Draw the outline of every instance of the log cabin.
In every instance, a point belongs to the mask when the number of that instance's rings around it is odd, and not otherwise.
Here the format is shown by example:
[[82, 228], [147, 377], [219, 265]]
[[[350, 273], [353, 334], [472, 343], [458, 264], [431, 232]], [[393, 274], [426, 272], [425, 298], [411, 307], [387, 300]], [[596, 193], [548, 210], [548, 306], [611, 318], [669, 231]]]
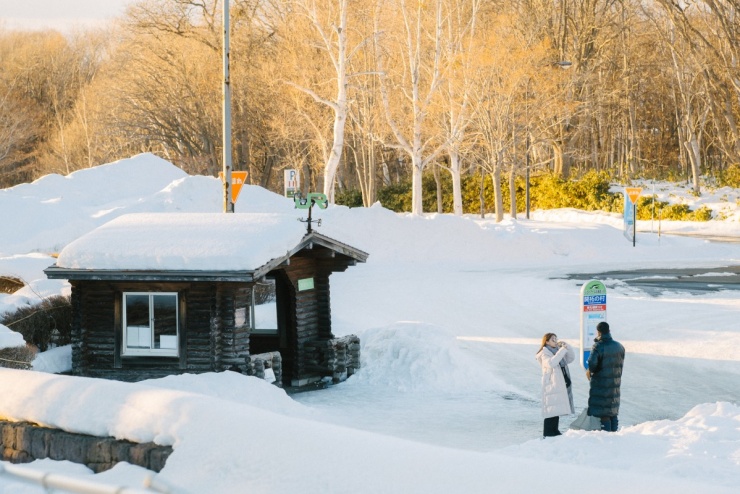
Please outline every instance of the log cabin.
[[44, 270], [49, 279], [64, 279], [70, 282], [73, 316], [72, 339], [72, 374], [129, 381], [162, 377], [170, 374], [216, 372], [230, 370], [252, 375], [273, 363], [277, 385], [299, 387], [343, 380], [359, 368], [359, 339], [353, 335], [335, 339], [331, 327], [329, 276], [369, 258], [365, 252], [306, 228], [293, 216], [281, 214], [167, 213], [145, 213], [122, 215], [70, 243], [60, 253], [55, 264]]

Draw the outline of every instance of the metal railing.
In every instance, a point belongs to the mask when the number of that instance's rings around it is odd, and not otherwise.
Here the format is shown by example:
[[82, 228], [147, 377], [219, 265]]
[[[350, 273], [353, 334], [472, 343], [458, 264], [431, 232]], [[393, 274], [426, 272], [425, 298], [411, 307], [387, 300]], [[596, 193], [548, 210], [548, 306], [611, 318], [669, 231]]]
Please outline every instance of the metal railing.
[[155, 493], [166, 494], [174, 494], [174, 490], [163, 482], [152, 476], [147, 477], [144, 482], [144, 489], [106, 484], [90, 480], [76, 478], [54, 473], [49, 473], [15, 465], [0, 462], [0, 479], [6, 479], [38, 485], [46, 490], [58, 489], [77, 494], [151, 494]]

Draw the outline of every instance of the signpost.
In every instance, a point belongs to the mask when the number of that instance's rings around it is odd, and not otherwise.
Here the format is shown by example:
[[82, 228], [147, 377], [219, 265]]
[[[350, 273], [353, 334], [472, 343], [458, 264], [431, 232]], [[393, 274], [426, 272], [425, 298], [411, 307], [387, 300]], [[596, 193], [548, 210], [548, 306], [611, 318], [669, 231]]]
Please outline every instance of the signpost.
[[632, 241], [634, 248], [636, 241], [636, 214], [637, 202], [643, 188], [635, 187], [626, 187], [624, 194], [624, 234], [627, 239]]
[[606, 298], [606, 288], [603, 283], [597, 280], [591, 280], [583, 285], [580, 292], [581, 298], [580, 344], [580, 356], [581, 364], [584, 369], [588, 369], [588, 360], [593, 343], [597, 333], [596, 326], [601, 322], [606, 320], [607, 301]]
[[284, 196], [286, 197], [293, 198], [295, 194], [299, 192], [300, 186], [300, 177], [296, 169], [285, 169], [284, 172]]

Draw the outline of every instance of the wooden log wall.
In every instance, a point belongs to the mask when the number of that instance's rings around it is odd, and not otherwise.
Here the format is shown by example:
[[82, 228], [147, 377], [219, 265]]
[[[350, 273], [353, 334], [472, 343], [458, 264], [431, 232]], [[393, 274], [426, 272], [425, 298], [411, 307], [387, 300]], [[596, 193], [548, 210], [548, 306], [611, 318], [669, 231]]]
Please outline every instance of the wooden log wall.
[[214, 365], [211, 344], [212, 306], [214, 297], [211, 284], [192, 284], [187, 292], [187, 333], [185, 341], [186, 364], [187, 372], [198, 373], [213, 369]]
[[222, 300], [224, 294], [219, 290], [214, 290], [212, 296], [210, 314], [211, 314], [209, 335], [210, 337], [209, 344], [210, 356], [213, 370], [219, 371], [223, 370], [221, 361], [222, 345], [222, 331], [224, 323], [221, 312], [224, 304]]
[[[109, 378], [126, 381], [136, 381], [187, 372], [192, 373], [219, 371], [229, 369], [246, 372], [246, 358], [249, 354], [249, 335], [247, 326], [236, 327], [234, 311], [237, 306], [248, 303], [249, 287], [244, 284], [228, 283], [217, 285], [213, 283], [114, 283], [97, 282], [74, 282], [72, 293], [72, 304], [78, 304], [80, 317], [73, 322], [72, 336], [73, 372], [78, 375]], [[180, 308], [180, 357], [146, 356], [124, 356], [119, 354], [122, 343], [122, 293], [128, 291], [150, 292], [155, 291], [177, 292], [181, 301]]]
[[[293, 349], [292, 376], [299, 380], [317, 375], [314, 369], [309, 369], [307, 361], [307, 352], [313, 348], [306, 348], [306, 344], [331, 334], [331, 320], [328, 291], [329, 287], [328, 273], [317, 272], [315, 260], [310, 258], [293, 257], [289, 266], [284, 269], [292, 287], [293, 304], [295, 308], [295, 334], [293, 342]], [[314, 289], [301, 291], [298, 290], [298, 279], [314, 278]]]
[[[127, 282], [75, 281], [72, 285], [72, 303], [76, 310], [72, 331], [72, 349], [73, 373], [80, 375], [135, 381], [186, 372], [192, 373], [231, 370], [247, 373], [252, 371], [248, 362], [250, 347], [249, 320], [237, 326], [236, 311], [251, 307], [251, 288], [250, 284], [225, 282], [169, 283], [153, 281]], [[290, 381], [330, 375], [335, 379], [343, 379], [350, 370], [359, 367], [359, 356], [356, 364], [349, 364], [342, 348], [326, 344], [334, 339], [331, 329], [330, 273], [343, 271], [354, 263], [352, 259], [319, 245], [314, 245], [303, 250], [271, 273], [277, 279], [279, 334], [259, 340], [255, 334], [257, 352], [280, 351], [285, 377]], [[122, 293], [129, 292], [175, 292], [179, 294], [180, 328], [179, 357], [123, 355]], [[298, 291], [298, 281], [313, 278], [313, 289]]]
[[250, 302], [250, 286], [242, 284], [221, 284], [217, 286], [216, 308], [218, 323], [216, 330], [219, 340], [218, 352], [214, 352], [214, 367], [218, 370], [232, 370], [240, 372], [246, 372], [246, 358], [249, 354], [249, 323], [240, 326], [236, 326], [235, 313], [237, 308], [247, 306]]
[[275, 379], [274, 384], [279, 387], [282, 387], [282, 360], [280, 352], [268, 352], [266, 353], [251, 355], [246, 358], [247, 363], [249, 366], [247, 373], [248, 375], [257, 377], [264, 380], [266, 376], [265, 371], [267, 368], [272, 369]]
[[83, 345], [83, 341], [81, 327], [81, 286], [76, 282], [71, 282], [71, 302], [73, 317], [72, 315], [71, 330], [72, 360], [72, 365], [73, 373], [79, 375], [83, 375], [86, 367], [86, 363], [83, 358], [84, 354], [82, 349]]
[[306, 345], [307, 349], [306, 357], [309, 368], [314, 369], [323, 376], [330, 376], [334, 383], [342, 382], [355, 373], [360, 367], [360, 339], [355, 335], [348, 335], [343, 337], [326, 340], [316, 340]]

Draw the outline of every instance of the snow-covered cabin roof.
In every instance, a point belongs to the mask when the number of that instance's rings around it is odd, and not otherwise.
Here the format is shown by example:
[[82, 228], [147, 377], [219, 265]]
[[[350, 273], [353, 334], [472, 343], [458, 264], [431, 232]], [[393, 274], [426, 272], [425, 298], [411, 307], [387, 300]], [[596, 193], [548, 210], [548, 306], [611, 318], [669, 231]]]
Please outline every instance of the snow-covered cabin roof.
[[263, 275], [301, 250], [320, 245], [355, 261], [364, 262], [369, 254], [315, 232], [306, 233], [306, 225], [298, 221], [296, 216], [283, 214], [211, 213], [141, 213], [123, 215], [99, 227], [67, 245], [59, 254], [56, 264], [44, 270], [49, 278], [79, 279], [114, 279], [124, 277], [128, 279], [214, 279], [234, 281], [250, 281]]

